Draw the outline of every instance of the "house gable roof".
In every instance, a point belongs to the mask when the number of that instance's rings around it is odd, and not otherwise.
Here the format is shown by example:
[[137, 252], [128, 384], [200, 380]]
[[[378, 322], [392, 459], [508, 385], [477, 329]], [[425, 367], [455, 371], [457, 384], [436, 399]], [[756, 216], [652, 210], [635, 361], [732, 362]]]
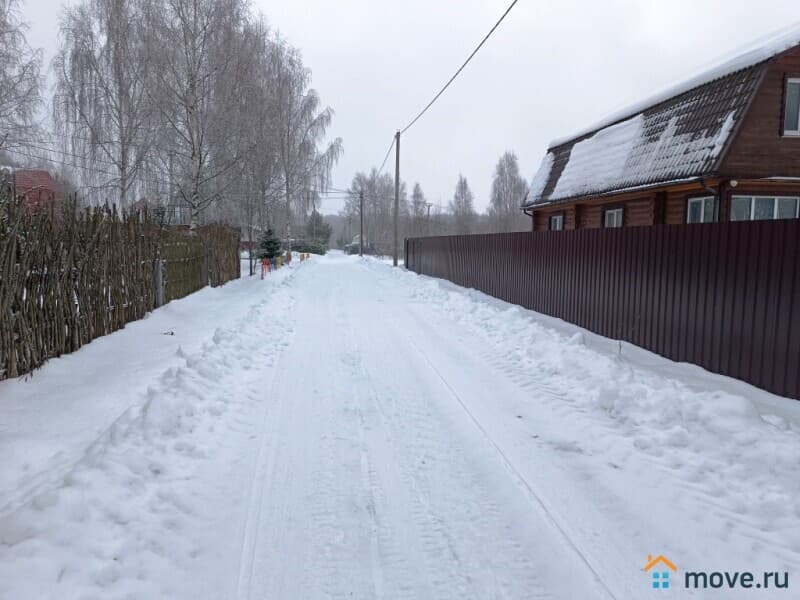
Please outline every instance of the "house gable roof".
[[695, 77], [618, 113], [570, 138], [553, 141], [532, 181], [525, 207], [701, 177], [713, 173], [727, 149], [758, 88], [766, 61], [800, 44], [800, 27], [796, 26], [755, 45]]

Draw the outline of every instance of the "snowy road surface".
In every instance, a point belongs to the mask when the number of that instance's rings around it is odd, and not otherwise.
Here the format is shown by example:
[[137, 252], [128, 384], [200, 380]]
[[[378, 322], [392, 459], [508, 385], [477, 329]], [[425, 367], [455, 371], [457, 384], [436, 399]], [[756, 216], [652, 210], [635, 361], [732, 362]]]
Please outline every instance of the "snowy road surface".
[[[77, 598], [208, 599], [439, 598], [791, 598], [800, 593], [800, 431], [795, 404], [686, 365], [675, 365], [626, 346], [622, 351], [574, 328], [469, 291], [368, 260], [332, 254], [259, 280], [252, 278], [182, 300], [37, 372], [31, 380], [0, 383], [0, 452], [7, 458], [0, 472], [0, 599]], [[730, 572], [788, 572], [789, 589], [681, 589], [683, 571]], [[651, 575], [643, 571], [648, 554], [665, 554], [678, 566], [671, 591], [653, 590]]]

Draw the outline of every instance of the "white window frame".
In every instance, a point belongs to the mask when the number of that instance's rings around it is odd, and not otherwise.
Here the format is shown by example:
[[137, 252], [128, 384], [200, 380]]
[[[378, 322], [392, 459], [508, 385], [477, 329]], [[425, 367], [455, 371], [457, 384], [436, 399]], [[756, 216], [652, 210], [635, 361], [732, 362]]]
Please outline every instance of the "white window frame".
[[[551, 231], [562, 231], [564, 228], [564, 216], [563, 212], [558, 214], [550, 215], [548, 219], [548, 229]], [[553, 222], [554, 218], [558, 223], [558, 227], [556, 228], [553, 227]]]
[[[796, 218], [800, 217], [800, 197], [796, 196], [773, 196], [756, 194], [754, 195], [734, 195], [731, 199], [731, 205], [735, 199], [745, 199], [749, 200], [750, 206], [748, 221], [754, 221], [756, 199], [771, 199], [773, 202], [773, 213], [772, 220], [778, 220], [778, 200], [783, 199], [792, 199], [796, 201], [795, 206], [796, 206], [795, 215], [796, 216], [787, 218]], [[768, 219], [760, 219], [763, 220], [770, 220]]]
[[[712, 207], [711, 212], [710, 219], [706, 221], [705, 201], [709, 199], [714, 200], [714, 204], [716, 204], [716, 198], [713, 196], [704, 196], [700, 197], [692, 197], [687, 200], [686, 224], [705, 223], [716, 222], [716, 206]], [[691, 208], [692, 204], [698, 202], [699, 202], [701, 207], [701, 220], [694, 222], [690, 221], [689, 217], [691, 213]]]
[[[610, 208], [603, 211], [603, 228], [622, 228], [624, 225], [624, 207], [617, 207], [615, 208]], [[613, 224], [608, 225], [608, 217], [609, 213], [615, 215]], [[618, 215], [618, 225], [617, 223], [617, 219], [616, 215]]]
[[786, 122], [786, 112], [788, 109], [788, 90], [790, 85], [796, 85], [800, 86], [800, 78], [787, 78], [785, 83], [784, 100], [784, 108], [782, 128], [784, 137], [800, 137], [800, 115], [798, 115], [798, 130], [788, 130], [785, 128]]

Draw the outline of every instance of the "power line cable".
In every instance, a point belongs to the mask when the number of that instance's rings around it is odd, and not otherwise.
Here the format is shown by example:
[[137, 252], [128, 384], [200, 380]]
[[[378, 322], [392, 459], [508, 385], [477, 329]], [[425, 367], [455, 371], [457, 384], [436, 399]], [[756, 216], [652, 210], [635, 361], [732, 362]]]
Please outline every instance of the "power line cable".
[[338, 193], [349, 194], [353, 192], [350, 190], [330, 187], [326, 191], [312, 190], [322, 195], [326, 195]]
[[380, 176], [395, 144], [396, 139], [394, 136], [390, 145], [378, 171], [377, 175]]
[[[20, 147], [30, 151], [31, 149], [54, 153], [65, 157], [78, 159], [79, 160], [89, 160], [94, 164], [98, 164], [116, 168], [118, 165], [107, 160], [101, 159], [87, 159], [87, 157], [62, 150], [39, 145], [32, 143], [28, 143]], [[18, 152], [18, 149], [10, 149], [9, 152]], [[90, 168], [88, 167], [77, 167], [80, 168]]]
[[[39, 156], [23, 152], [15, 149], [14, 154], [27, 157], [31, 159], [38, 160], [54, 164], [76, 168], [81, 168], [76, 164], [42, 156]], [[117, 173], [112, 173], [99, 169], [91, 169], [92, 172], [118, 179], [120, 175]]]
[[403, 134], [417, 122], [448, 88], [468, 64], [490, 37], [517, 3], [519, 0], [513, 0], [512, 2], [494, 26], [473, 51], [462, 65], [444, 86], [436, 95], [425, 107], [406, 127], [402, 129], [400, 133]]

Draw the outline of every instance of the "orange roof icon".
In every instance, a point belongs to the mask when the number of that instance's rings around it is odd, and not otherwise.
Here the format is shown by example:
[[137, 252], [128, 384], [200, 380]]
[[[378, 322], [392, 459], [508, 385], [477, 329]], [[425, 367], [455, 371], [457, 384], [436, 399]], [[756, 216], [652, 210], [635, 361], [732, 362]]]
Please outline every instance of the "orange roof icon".
[[661, 554], [654, 558], [652, 555], [648, 555], [648, 560], [647, 564], [643, 570], [648, 571], [657, 565], [657, 564], [662, 563], [668, 568], [672, 570], [673, 572], [677, 572], [677, 566], [671, 561]]

